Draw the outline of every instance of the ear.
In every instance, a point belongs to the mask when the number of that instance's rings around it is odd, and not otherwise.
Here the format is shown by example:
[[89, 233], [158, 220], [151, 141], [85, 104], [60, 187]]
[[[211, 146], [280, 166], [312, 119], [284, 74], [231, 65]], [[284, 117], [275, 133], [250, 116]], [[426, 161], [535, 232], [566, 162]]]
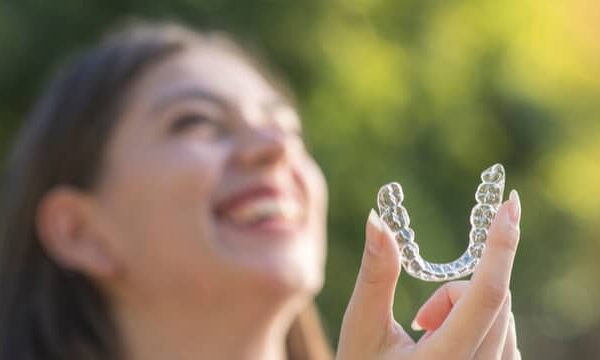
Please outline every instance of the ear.
[[39, 239], [42, 246], [53, 260], [63, 267], [81, 272], [96, 278], [105, 278], [115, 274], [118, 266], [117, 258], [112, 251], [106, 234], [97, 216], [92, 198], [84, 192], [68, 186], [60, 186], [46, 193], [41, 200], [36, 211], [36, 226]]

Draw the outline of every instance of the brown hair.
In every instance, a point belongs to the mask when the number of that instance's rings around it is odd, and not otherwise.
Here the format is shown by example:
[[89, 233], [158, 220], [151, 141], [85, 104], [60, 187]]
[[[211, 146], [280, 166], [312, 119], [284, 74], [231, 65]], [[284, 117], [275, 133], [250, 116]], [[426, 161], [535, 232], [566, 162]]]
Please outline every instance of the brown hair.
[[[200, 41], [225, 48], [242, 57], [267, 76], [263, 67], [236, 44], [222, 35], [194, 32], [179, 25], [136, 23], [111, 35], [99, 45], [80, 54], [62, 69], [49, 86], [20, 133], [6, 172], [6, 181], [0, 219], [0, 360], [25, 359], [122, 359], [122, 351], [113, 320], [110, 316], [107, 302], [96, 286], [82, 274], [69, 271], [57, 265], [43, 250], [34, 225], [38, 203], [46, 192], [58, 185], [69, 185], [84, 190], [91, 190], [102, 169], [103, 154], [106, 143], [124, 106], [123, 100], [133, 80], [150, 66]], [[287, 337], [289, 359], [332, 359], [332, 353], [321, 326], [315, 305], [311, 304], [294, 322]]]

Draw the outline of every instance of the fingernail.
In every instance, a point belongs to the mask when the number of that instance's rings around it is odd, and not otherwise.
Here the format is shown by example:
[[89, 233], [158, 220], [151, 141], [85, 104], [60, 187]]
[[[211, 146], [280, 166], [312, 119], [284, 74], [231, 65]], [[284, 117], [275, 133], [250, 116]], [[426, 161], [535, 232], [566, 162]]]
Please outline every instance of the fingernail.
[[378, 215], [374, 209], [371, 209], [369, 214], [368, 217], [368, 222], [373, 226], [379, 231], [383, 230], [382, 229], [381, 226], [381, 222]]
[[[367, 237], [367, 247], [370, 253], [377, 255], [381, 252], [381, 245], [380, 236], [376, 235], [374, 236], [372, 235]], [[382, 230], [382, 224], [376, 212], [372, 209], [371, 209], [368, 217], [368, 221], [369, 225], [373, 227], [379, 234]]]
[[411, 323], [411, 328], [415, 331], [421, 331], [423, 330], [422, 326], [419, 325], [416, 319]]
[[509, 207], [509, 213], [511, 222], [515, 225], [519, 224], [521, 210], [520, 199], [517, 191], [513, 189], [510, 193], [509, 198], [510, 202]]

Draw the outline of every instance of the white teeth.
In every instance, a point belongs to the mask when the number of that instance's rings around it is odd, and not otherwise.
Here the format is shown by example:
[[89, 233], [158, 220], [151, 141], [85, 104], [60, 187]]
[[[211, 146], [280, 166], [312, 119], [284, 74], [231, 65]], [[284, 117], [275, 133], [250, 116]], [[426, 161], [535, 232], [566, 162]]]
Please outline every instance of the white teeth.
[[300, 209], [297, 203], [288, 199], [282, 199], [266, 197], [247, 202], [246, 204], [237, 207], [226, 215], [230, 220], [241, 225], [248, 224], [271, 218], [281, 218], [285, 220], [296, 220], [300, 214]]

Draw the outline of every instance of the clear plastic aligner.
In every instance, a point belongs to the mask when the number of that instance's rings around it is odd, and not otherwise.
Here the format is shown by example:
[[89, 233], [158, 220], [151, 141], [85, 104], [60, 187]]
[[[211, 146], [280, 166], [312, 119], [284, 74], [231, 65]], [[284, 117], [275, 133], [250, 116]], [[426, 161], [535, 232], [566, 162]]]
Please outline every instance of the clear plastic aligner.
[[467, 250], [455, 261], [448, 263], [432, 263], [425, 260], [419, 255], [419, 247], [415, 240], [415, 233], [410, 227], [410, 219], [407, 211], [402, 204], [404, 197], [401, 185], [395, 182], [387, 184], [380, 188], [377, 198], [380, 218], [385, 222], [392, 231], [400, 247], [401, 263], [406, 272], [415, 277], [427, 281], [443, 281], [457, 279], [471, 274], [478, 263], [485, 248], [489, 228], [502, 201], [505, 182], [505, 170], [501, 164], [495, 164], [482, 172], [481, 177], [482, 182], [477, 188], [475, 196], [477, 204], [473, 207], [470, 217], [471, 230], [469, 234], [469, 244]]

